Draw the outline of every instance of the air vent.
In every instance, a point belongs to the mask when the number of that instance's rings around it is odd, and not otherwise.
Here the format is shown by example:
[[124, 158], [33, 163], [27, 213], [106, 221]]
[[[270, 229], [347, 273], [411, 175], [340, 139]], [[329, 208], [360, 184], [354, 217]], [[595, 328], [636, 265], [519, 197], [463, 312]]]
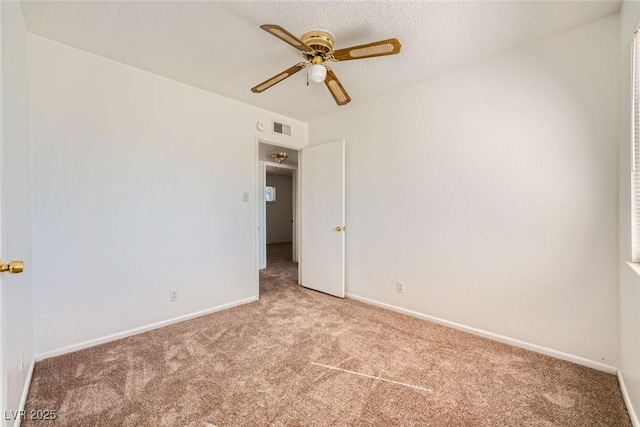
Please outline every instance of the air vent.
[[292, 126], [277, 122], [273, 121], [273, 133], [284, 135], [291, 136], [291, 127]]

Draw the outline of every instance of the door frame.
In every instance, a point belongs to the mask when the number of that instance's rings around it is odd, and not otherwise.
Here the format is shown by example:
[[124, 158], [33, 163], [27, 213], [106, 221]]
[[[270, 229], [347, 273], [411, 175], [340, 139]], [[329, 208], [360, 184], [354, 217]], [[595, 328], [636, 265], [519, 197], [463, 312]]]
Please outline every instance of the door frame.
[[[293, 230], [294, 236], [294, 258], [298, 263], [298, 272], [297, 283], [300, 284], [301, 274], [300, 262], [301, 260], [300, 244], [301, 240], [301, 211], [300, 207], [301, 193], [301, 187], [300, 182], [301, 172], [300, 157], [302, 148], [262, 138], [256, 136], [255, 143], [255, 163], [256, 167], [255, 194], [256, 207], [255, 250], [255, 278], [256, 298], [259, 299], [260, 293], [260, 288], [259, 273], [261, 264], [260, 253], [262, 243], [261, 234], [261, 229], [267, 225], [263, 221], [266, 217], [266, 206], [264, 198], [264, 190], [262, 186], [266, 181], [266, 165], [289, 169], [294, 169], [292, 179], [293, 192], [295, 191], [294, 205], [295, 217], [295, 226]], [[266, 144], [281, 147], [298, 153], [298, 166], [286, 165], [270, 162], [260, 160], [260, 144]], [[266, 255], [266, 238], [265, 240], [265, 257]]]
[[[266, 168], [271, 167], [282, 169], [291, 170], [292, 172], [291, 179], [292, 177], [292, 217], [294, 220], [292, 228], [292, 258], [293, 262], [298, 262], [298, 257], [297, 248], [298, 244], [297, 239], [297, 202], [298, 198], [297, 191], [297, 184], [298, 166], [286, 165], [275, 162], [260, 161], [259, 173], [264, 174], [263, 181], [266, 186], [266, 177], [267, 173]], [[261, 225], [262, 227], [260, 231], [261, 237], [260, 245], [263, 246], [262, 240], [264, 241], [264, 246], [266, 250], [266, 237], [262, 239], [262, 233], [266, 235], [266, 199], [263, 206], [264, 215], [261, 214]], [[259, 203], [263, 203], [262, 199]]]

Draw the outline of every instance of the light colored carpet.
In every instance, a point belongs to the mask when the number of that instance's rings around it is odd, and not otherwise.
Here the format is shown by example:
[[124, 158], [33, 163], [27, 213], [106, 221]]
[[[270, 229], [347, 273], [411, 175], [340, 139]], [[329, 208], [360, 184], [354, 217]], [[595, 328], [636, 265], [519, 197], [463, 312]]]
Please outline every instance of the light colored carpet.
[[58, 418], [55, 422], [24, 421], [23, 425], [94, 426], [178, 426], [302, 425], [315, 426], [349, 425], [492, 426], [631, 426], [616, 379], [611, 375], [350, 300], [341, 300], [295, 285], [296, 265], [288, 261], [289, 245], [270, 245], [269, 266], [261, 275], [261, 300], [250, 304], [37, 363], [27, 401], [27, 410], [57, 410]]

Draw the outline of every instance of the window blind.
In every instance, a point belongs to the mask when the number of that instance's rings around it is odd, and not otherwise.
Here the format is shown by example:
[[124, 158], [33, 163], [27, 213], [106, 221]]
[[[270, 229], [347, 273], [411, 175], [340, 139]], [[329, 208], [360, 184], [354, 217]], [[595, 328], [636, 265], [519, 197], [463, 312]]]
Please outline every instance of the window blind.
[[640, 262], [640, 51], [640, 40], [638, 40], [638, 32], [636, 31], [633, 38], [632, 67], [632, 115], [631, 119], [632, 129], [632, 157], [631, 155], [632, 167], [632, 262]]

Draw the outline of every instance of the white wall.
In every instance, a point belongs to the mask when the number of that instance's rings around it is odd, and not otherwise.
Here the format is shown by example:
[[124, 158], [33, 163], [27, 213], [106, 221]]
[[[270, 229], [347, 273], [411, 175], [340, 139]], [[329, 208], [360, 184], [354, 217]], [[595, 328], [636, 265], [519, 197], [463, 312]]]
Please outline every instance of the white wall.
[[[617, 123], [619, 60], [618, 19], [616, 15], [464, 68], [381, 99], [344, 110], [310, 123], [310, 144], [346, 138], [347, 201], [347, 293], [498, 334], [609, 365], [617, 365]], [[396, 280], [405, 281], [405, 294], [396, 293]]]
[[[33, 222], [36, 353], [40, 354], [205, 309], [256, 297], [256, 198], [257, 121], [267, 122], [283, 117], [33, 35], [29, 37], [30, 67], [33, 204]], [[284, 117], [294, 126], [297, 146], [306, 146], [307, 125]], [[169, 303], [169, 289], [179, 290], [179, 302]], [[250, 192], [249, 202], [243, 204], [243, 192]], [[273, 142], [286, 142], [275, 135], [268, 135]]]
[[287, 242], [292, 241], [292, 221], [293, 217], [292, 192], [292, 176], [266, 174], [266, 183], [267, 185], [276, 187], [276, 203], [266, 203], [266, 243]]
[[[640, 410], [640, 279], [626, 263], [631, 260], [631, 171], [630, 167], [631, 117], [631, 82], [630, 63], [633, 34], [636, 30], [640, 21], [640, 2], [624, 2], [620, 14], [621, 78], [619, 166], [619, 252], [620, 310], [620, 372], [629, 395], [632, 406], [636, 416]], [[627, 407], [632, 413], [632, 408]]]
[[[1, 84], [2, 102], [1, 167], [2, 218], [1, 231], [2, 236], [1, 255], [2, 260], [24, 260], [25, 272], [17, 275], [3, 274], [1, 279], [2, 343], [3, 374], [2, 383], [2, 410], [17, 411], [33, 357], [33, 316], [31, 234], [29, 111], [27, 36], [23, 13], [19, 2], [1, 1], [0, 5], [1, 23], [2, 79]], [[21, 348], [24, 356], [24, 363], [21, 369]]]

